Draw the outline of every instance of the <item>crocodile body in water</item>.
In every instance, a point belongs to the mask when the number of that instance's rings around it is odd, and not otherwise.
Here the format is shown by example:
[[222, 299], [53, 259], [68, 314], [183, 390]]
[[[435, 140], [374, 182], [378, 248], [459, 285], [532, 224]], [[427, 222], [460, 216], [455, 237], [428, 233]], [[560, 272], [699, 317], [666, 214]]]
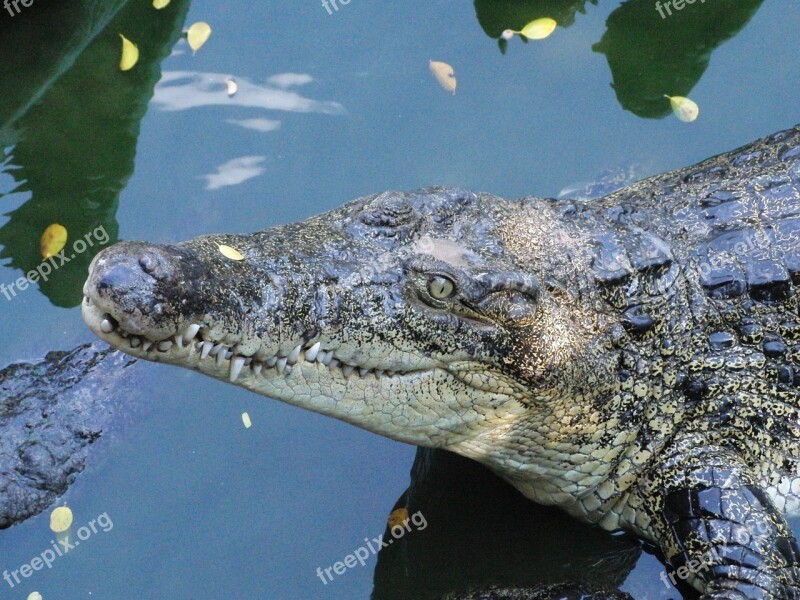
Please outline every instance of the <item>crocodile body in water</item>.
[[99, 341], [91, 344], [84, 344], [69, 352], [51, 352], [40, 362], [13, 364], [0, 370], [0, 530], [45, 510], [59, 495], [63, 494], [86, 465], [90, 450], [101, 436], [109, 432], [117, 420], [134, 402], [137, 392], [129, 377], [129, 368], [135, 360], [115, 352]]
[[784, 516], [800, 512], [800, 358], [800, 126], [685, 169], [650, 178], [594, 202], [527, 198], [515, 201], [448, 188], [373, 195], [303, 222], [245, 235], [209, 235], [171, 246], [128, 241], [104, 250], [95, 258], [84, 291], [83, 318], [100, 337], [133, 356], [189, 368], [411, 444], [447, 449], [483, 463], [536, 502], [559, 506], [575, 517], [611, 530], [625, 529], [655, 544], [677, 577], [709, 598], [800, 598], [800, 553]]

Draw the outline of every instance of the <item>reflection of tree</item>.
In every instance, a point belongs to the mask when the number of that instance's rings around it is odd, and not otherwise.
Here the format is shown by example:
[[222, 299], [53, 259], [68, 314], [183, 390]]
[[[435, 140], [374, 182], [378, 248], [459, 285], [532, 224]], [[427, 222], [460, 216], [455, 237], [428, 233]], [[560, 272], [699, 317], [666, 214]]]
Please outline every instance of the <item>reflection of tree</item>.
[[520, 30], [528, 23], [533, 20], [544, 17], [553, 18], [560, 27], [567, 27], [573, 24], [576, 12], [584, 13], [587, 1], [593, 4], [597, 4], [597, 0], [475, 0], [474, 4], [478, 20], [485, 33], [490, 37], [497, 38], [500, 45], [501, 51], [505, 52], [506, 40], [500, 38], [502, 32], [506, 29]]
[[[179, 37], [189, 0], [178, 0], [161, 11], [155, 11], [150, 2], [130, 2], [99, 32], [93, 26], [76, 24], [76, 29], [66, 35], [70, 42], [58, 44], [73, 63], [69, 66], [56, 67], [47, 60], [30, 62], [25, 71], [14, 71], [5, 85], [27, 90], [38, 98], [15, 98], [15, 108], [3, 114], [2, 140], [16, 140], [11, 163], [19, 167], [12, 171], [14, 178], [24, 183], [14, 191], [31, 191], [32, 199], [9, 214], [10, 220], [0, 230], [1, 258], [11, 258], [10, 265], [27, 273], [40, 263], [39, 238], [46, 227], [55, 221], [65, 226], [69, 235], [66, 256], [70, 255], [71, 242], [83, 237], [102, 225], [114, 243], [118, 229], [115, 217], [118, 196], [132, 173], [139, 125], [160, 74], [160, 63]], [[29, 12], [27, 27], [0, 37], [0, 55], [36, 54], [35, 49], [48, 47], [48, 36], [61, 25], [62, 11]], [[76, 257], [39, 285], [42, 292], [57, 306], [76, 306], [82, 299], [82, 285], [90, 260], [100, 248], [96, 247]], [[139, 45], [140, 60], [134, 69], [124, 73], [119, 70], [120, 31]], [[59, 76], [54, 82], [46, 82], [42, 72]], [[90, 38], [88, 46], [76, 31]]]
[[46, 7], [22, 8], [21, 13], [9, 19], [5, 11], [0, 11], [0, 50], [6, 59], [0, 62], [0, 81], [5, 82], [0, 105], [0, 146], [9, 146], [13, 139], [10, 129], [11, 125], [45, 94], [50, 86], [69, 69], [80, 54], [124, 6], [128, 0], [80, 0], [67, 3], [49, 3]]
[[[526, 24], [535, 19], [546, 17], [553, 18], [561, 27], [567, 27], [573, 24], [576, 12], [585, 13], [586, 0], [475, 0], [474, 4], [478, 20], [485, 33], [491, 38], [499, 38], [504, 29], [510, 28], [518, 31]], [[597, 4], [597, 0], [588, 0], [591, 4]]]
[[[741, 30], [757, 11], [763, 0], [717, 0], [705, 3], [685, 4], [683, 10], [657, 11], [655, 0], [628, 0], [613, 12], [607, 20], [607, 30], [600, 42], [592, 47], [595, 51], [606, 55], [613, 77], [613, 88], [622, 107], [644, 118], [660, 118], [670, 113], [670, 106], [664, 95], [688, 95], [707, 69], [712, 51]], [[569, 27], [574, 21], [576, 12], [585, 12], [586, 0], [474, 0], [478, 22], [489, 37], [499, 38], [505, 28], [518, 30], [533, 19], [550, 16], [562, 27]], [[505, 51], [505, 40], [499, 39], [501, 50]], [[588, 0], [595, 5], [597, 0]]]
[[607, 30], [602, 39], [593, 49], [606, 55], [612, 72], [613, 86], [620, 104], [626, 109], [641, 117], [658, 118], [667, 115], [671, 109], [663, 94], [688, 95], [707, 69], [712, 51], [721, 44], [736, 35], [747, 23], [764, 0], [717, 0], [703, 4], [685, 5], [681, 11], [672, 10], [672, 15], [662, 18], [652, 0], [629, 0], [614, 11], [607, 20]]
[[[419, 449], [412, 471], [412, 482], [395, 507], [406, 507], [411, 515], [419, 511], [428, 525], [422, 530], [413, 529], [379, 552], [375, 573], [372, 600], [423, 600], [440, 598], [454, 592], [497, 585], [533, 590], [547, 584], [566, 582], [597, 588], [613, 588], [621, 585], [639, 557], [641, 547], [631, 538], [614, 536], [597, 528], [581, 524], [555, 508], [540, 506], [525, 498], [509, 485], [477, 463], [442, 450]], [[384, 540], [393, 539], [387, 530]]]

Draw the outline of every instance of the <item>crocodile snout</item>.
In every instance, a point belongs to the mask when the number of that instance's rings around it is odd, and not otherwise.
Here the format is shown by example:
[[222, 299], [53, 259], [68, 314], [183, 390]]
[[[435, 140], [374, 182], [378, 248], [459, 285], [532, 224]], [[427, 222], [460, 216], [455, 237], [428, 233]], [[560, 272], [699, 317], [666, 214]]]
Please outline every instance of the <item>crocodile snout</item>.
[[140, 242], [123, 242], [100, 252], [89, 267], [89, 276], [84, 286], [84, 318], [91, 327], [103, 333], [109, 333], [109, 325], [122, 327], [126, 332], [154, 339], [165, 338], [173, 334], [176, 324], [167, 314], [169, 295], [179, 289], [184, 282], [179, 257], [171, 256], [168, 249]]

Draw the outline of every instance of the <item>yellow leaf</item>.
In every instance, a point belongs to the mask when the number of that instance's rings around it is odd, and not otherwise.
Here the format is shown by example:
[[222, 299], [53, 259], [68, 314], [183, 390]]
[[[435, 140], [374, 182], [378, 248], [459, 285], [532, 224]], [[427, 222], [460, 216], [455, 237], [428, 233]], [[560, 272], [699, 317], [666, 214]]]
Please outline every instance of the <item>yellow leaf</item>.
[[252, 424], [249, 414], [247, 412], [243, 412], [245, 413], [242, 413], [242, 420], [245, 428], [250, 428]]
[[40, 240], [40, 251], [43, 258], [47, 259], [54, 255], [58, 254], [62, 250], [66, 244], [68, 237], [67, 231], [65, 227], [56, 223], [47, 227], [43, 233]]
[[200, 47], [202, 47], [209, 38], [212, 31], [210, 26], [204, 22], [197, 22], [192, 24], [187, 31], [187, 40], [189, 45], [195, 53]]
[[52, 511], [50, 517], [50, 529], [56, 533], [62, 533], [68, 530], [72, 524], [73, 520], [73, 513], [67, 506], [60, 506]]
[[409, 514], [407, 509], [401, 507], [391, 512], [388, 518], [387, 522], [389, 527], [391, 528], [398, 525], [403, 525], [409, 518]]
[[525, 25], [521, 31], [517, 32], [529, 39], [536, 40], [544, 39], [551, 35], [557, 24], [554, 19], [545, 17], [534, 20]]
[[121, 34], [119, 34], [122, 39], [122, 50], [120, 64], [120, 70], [125, 71], [129, 70], [137, 63], [139, 56], [139, 52], [137, 46]]
[[446, 63], [437, 61], [429, 60], [429, 68], [443, 89], [454, 94], [456, 91], [457, 81], [452, 66]]
[[671, 107], [676, 117], [682, 121], [687, 122], [693, 122], [699, 117], [699, 106], [693, 101], [688, 98], [680, 96], [664, 96], [670, 100]]
[[225, 245], [218, 245], [218, 248], [221, 254], [227, 258], [238, 261], [244, 260], [244, 256], [240, 252], [233, 248], [229, 246]]
[[170, 0], [153, 0], [153, 7], [159, 10], [165, 8], [170, 2]]

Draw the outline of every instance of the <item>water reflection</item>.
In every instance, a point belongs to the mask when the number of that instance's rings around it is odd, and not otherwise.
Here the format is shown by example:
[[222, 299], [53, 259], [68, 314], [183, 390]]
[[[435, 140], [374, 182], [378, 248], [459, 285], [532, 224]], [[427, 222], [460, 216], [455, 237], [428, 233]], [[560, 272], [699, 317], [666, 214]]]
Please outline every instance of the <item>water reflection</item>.
[[[531, 591], [547, 584], [568, 582], [594, 589], [618, 587], [623, 583], [641, 553], [640, 545], [628, 536], [618, 536], [580, 523], [558, 510], [534, 504], [479, 464], [446, 451], [419, 449], [412, 471], [412, 483], [394, 507], [407, 507], [409, 514], [422, 513], [427, 523], [424, 530], [413, 529], [379, 552], [374, 578], [373, 600], [418, 600], [437, 599], [452, 593], [501, 585]], [[387, 529], [384, 540], [393, 539]]]
[[158, 109], [169, 111], [184, 110], [198, 107], [220, 105], [231, 106], [240, 106], [294, 112], [312, 112], [326, 114], [345, 114], [344, 106], [334, 101], [319, 101], [307, 98], [294, 91], [290, 91], [287, 87], [306, 84], [314, 80], [308, 75], [291, 73], [279, 74], [267, 80], [265, 85], [257, 84], [243, 78], [235, 77], [238, 89], [234, 96], [228, 96], [226, 80], [230, 79], [230, 74], [180, 71], [165, 72], [155, 91], [153, 102]]
[[601, 41], [592, 47], [595, 51], [606, 55], [613, 79], [612, 86], [621, 105], [638, 116], [648, 118], [661, 118], [672, 112], [664, 94], [687, 96], [700, 80], [708, 67], [712, 52], [720, 45], [736, 35], [749, 21], [764, 0], [718, 0], [703, 4], [687, 5], [680, 11], [673, 11], [671, 16], [662, 17], [651, 0], [632, 0], [624, 3], [609, 16], [606, 31]]
[[281, 121], [262, 118], [252, 118], [248, 119], [229, 119], [225, 122], [237, 125], [244, 128], [264, 133], [277, 130], [281, 125]]
[[[68, 245], [102, 226], [113, 244], [117, 239], [118, 227], [115, 215], [119, 195], [133, 172], [139, 125], [160, 74], [160, 63], [180, 36], [189, 0], [176, 0], [155, 17], [150, 3], [131, 2], [120, 10], [117, 2], [111, 11], [95, 9], [96, 2], [81, 3], [82, 8], [69, 5], [87, 20], [82, 23], [66, 18], [61, 10], [30, 12], [32, 27], [23, 31], [27, 38], [13, 34], [0, 36], [0, 56], [39, 56], [27, 69], [16, 67], [4, 79], [4, 90], [25, 90], [25, 94], [3, 103], [3, 142], [16, 142], [6, 170], [18, 184], [15, 191], [30, 193], [31, 199], [7, 215], [11, 219], [0, 228], [1, 258], [11, 259], [9, 265], [25, 274], [40, 265], [39, 238], [46, 227], [55, 222], [64, 225], [69, 233]], [[82, 299], [82, 286], [89, 263], [100, 247], [76, 254], [47, 280], [36, 284], [55, 306], [76, 307]], [[140, 46], [140, 59], [135, 69], [125, 73], [119, 72], [120, 30]], [[61, 28], [56, 47], [65, 53], [53, 65], [32, 50], [51, 46], [48, 36]], [[90, 20], [84, 12], [95, 10], [103, 17], [98, 21]]]
[[[723, 43], [733, 37], [748, 23], [764, 0], [717, 0], [708, 3], [684, 4], [682, 10], [666, 9], [667, 2], [656, 3], [652, 0], [628, 0], [613, 11], [607, 20], [607, 29], [601, 40], [591, 48], [607, 57], [613, 80], [612, 86], [622, 107], [643, 118], [663, 118], [671, 113], [670, 105], [664, 95], [687, 96], [700, 80], [708, 67], [712, 52]], [[560, 27], [567, 28], [574, 23], [576, 13], [586, 13], [587, 0], [474, 0], [477, 19], [487, 36], [498, 39], [501, 51], [505, 52], [507, 42], [500, 35], [505, 28], [518, 30], [532, 20], [544, 17], [554, 18]], [[597, 0], [588, 0], [593, 5]]]
[[560, 27], [566, 28], [574, 23], [576, 13], [586, 13], [586, 3], [597, 4], [597, 0], [475, 0], [474, 4], [478, 21], [484, 31], [489, 37], [497, 39], [501, 51], [505, 53], [507, 46], [507, 41], [500, 36], [505, 29], [520, 30], [528, 23], [533, 20], [546, 17], [554, 19]]
[[72, 2], [68, 4], [58, 3], [48, 6], [46, 14], [27, 10], [9, 20], [4, 12], [0, 22], [0, 56], [9, 57], [14, 59], [0, 61], [0, 81], [4, 81], [0, 114], [0, 146], [9, 146], [17, 140], [13, 130], [14, 123], [24, 115], [72, 65], [93, 39], [104, 31], [110, 21], [125, 4], [126, 0], [105, 0], [101, 2]]
[[207, 180], [205, 190], [214, 190], [229, 186], [237, 185], [247, 180], [258, 176], [266, 170], [263, 164], [266, 160], [266, 156], [244, 156], [230, 160], [223, 164], [217, 167], [217, 173], [204, 175], [201, 177]]

